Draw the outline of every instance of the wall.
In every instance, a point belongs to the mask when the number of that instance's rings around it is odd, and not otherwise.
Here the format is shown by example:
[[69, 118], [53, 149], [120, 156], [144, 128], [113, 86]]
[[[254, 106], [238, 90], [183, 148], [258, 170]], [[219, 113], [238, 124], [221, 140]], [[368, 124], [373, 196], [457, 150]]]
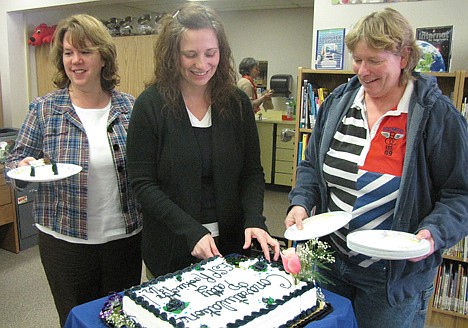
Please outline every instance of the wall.
[[23, 120], [27, 110], [30, 99], [29, 74], [29, 51], [27, 43], [27, 23], [24, 15], [29, 11], [44, 7], [53, 7], [75, 3], [85, 2], [90, 0], [80, 0], [76, 1], [68, 0], [22, 0], [8, 1], [4, 0], [0, 2], [0, 44], [2, 44], [2, 51], [0, 51], [0, 72], [3, 114], [4, 126], [9, 127], [19, 127]]
[[[94, 15], [99, 18], [122, 17], [129, 15], [137, 16], [147, 12], [136, 11], [130, 12], [128, 8], [116, 6], [96, 6], [97, 0], [91, 5], [82, 3], [87, 1], [83, 0], [77, 5], [72, 5], [73, 1], [61, 0], [38, 1], [34, 0], [20, 0], [9, 6], [0, 1], [0, 41], [5, 47], [0, 56], [0, 69], [2, 81], [9, 81], [2, 84], [4, 116], [5, 126], [19, 127], [22, 123], [27, 112], [29, 103], [37, 94], [36, 76], [34, 60], [35, 48], [27, 45], [27, 37], [31, 34], [34, 27], [40, 23], [55, 24], [62, 18], [74, 13], [85, 12]], [[274, 74], [291, 74], [295, 80], [298, 66], [309, 66], [312, 46], [312, 28], [313, 8], [301, 9], [258, 10], [249, 12], [219, 12], [224, 23], [233, 52], [234, 59], [237, 66], [242, 58], [249, 56], [269, 62], [268, 78]], [[14, 21], [4, 27], [2, 16]], [[41, 3], [45, 5], [45, 9], [40, 8]], [[282, 28], [277, 28], [280, 23]], [[296, 32], [303, 29], [302, 33]]]
[[[315, 0], [314, 11], [314, 37], [313, 48], [315, 53], [316, 32], [318, 29], [337, 28], [345, 28], [348, 30], [362, 17], [372, 12], [381, 10], [386, 7], [390, 7], [399, 11], [408, 18], [414, 29], [418, 27], [424, 27], [454, 25], [454, 35], [452, 45], [452, 56], [451, 71], [460, 70], [468, 70], [468, 65], [466, 61], [468, 53], [468, 34], [464, 33], [468, 28], [468, 21], [465, 16], [468, 11], [468, 1], [464, 0], [440, 0], [409, 2], [348, 5], [332, 5], [330, 0]], [[351, 59], [348, 53], [344, 65], [345, 69], [351, 69]], [[315, 65], [314, 57], [310, 65]]]

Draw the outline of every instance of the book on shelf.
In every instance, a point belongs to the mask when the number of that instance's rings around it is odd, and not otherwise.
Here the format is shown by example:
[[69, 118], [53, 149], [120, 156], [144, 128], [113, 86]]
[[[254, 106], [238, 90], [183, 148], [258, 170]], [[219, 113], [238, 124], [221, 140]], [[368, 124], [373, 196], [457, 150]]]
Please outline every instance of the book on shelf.
[[464, 236], [466, 237], [463, 240], [464, 244], [463, 245], [463, 261], [468, 261], [468, 236]]
[[421, 49], [423, 54], [415, 69], [416, 71], [425, 72], [449, 72], [450, 70], [453, 30], [453, 26], [440, 26], [436, 27], [432, 27], [416, 28], [416, 35], [417, 43]]
[[303, 133], [302, 137], [301, 146], [301, 160], [304, 160], [305, 158], [305, 150], [306, 150], [309, 138], [309, 134], [307, 133]]
[[343, 68], [344, 55], [345, 49], [344, 44], [345, 28], [335, 28], [333, 29], [329, 29], [317, 30], [315, 64], [315, 69], [333, 69], [342, 70]]
[[314, 83], [304, 80], [301, 89], [300, 112], [300, 116], [299, 120], [300, 124], [300, 128], [307, 128], [311, 129], [315, 125], [315, 121], [321, 105], [325, 99], [330, 93], [329, 89], [325, 88], [319, 87]]
[[299, 165], [302, 159], [301, 157], [303, 146], [303, 144], [301, 140], [298, 144], [298, 148], [297, 161], [297, 165]]
[[455, 312], [466, 315], [468, 314], [467, 308], [468, 304], [467, 299], [467, 287], [468, 281], [466, 263], [454, 263], [453, 261], [449, 261], [443, 263], [439, 268], [435, 282], [434, 296], [433, 301], [433, 307], [438, 309]]
[[466, 262], [468, 259], [468, 236], [466, 236], [458, 242], [453, 246], [449, 248], [444, 251], [444, 255], [452, 257], [457, 258]]

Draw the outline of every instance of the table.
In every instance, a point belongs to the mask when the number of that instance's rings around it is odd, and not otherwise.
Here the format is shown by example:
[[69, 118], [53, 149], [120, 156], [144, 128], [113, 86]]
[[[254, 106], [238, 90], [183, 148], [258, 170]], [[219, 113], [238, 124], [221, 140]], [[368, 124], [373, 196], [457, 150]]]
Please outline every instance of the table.
[[[326, 298], [326, 301], [331, 304], [333, 308], [333, 312], [332, 312], [320, 320], [309, 323], [305, 328], [356, 328], [358, 327], [352, 305], [348, 299], [333, 293], [326, 290], [322, 290]], [[70, 313], [65, 324], [65, 328], [106, 328], [106, 326], [98, 316], [101, 309], [108, 297], [106, 297], [74, 307]]]

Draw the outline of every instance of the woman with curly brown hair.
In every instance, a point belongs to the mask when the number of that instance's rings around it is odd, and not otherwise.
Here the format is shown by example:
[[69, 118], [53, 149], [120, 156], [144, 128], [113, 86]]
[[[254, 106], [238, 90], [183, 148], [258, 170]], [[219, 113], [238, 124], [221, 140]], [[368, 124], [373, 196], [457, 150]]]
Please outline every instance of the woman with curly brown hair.
[[269, 246], [274, 249], [274, 259], [279, 257], [279, 243], [268, 234], [263, 214], [264, 175], [260, 160], [259, 142], [253, 111], [248, 97], [236, 87], [231, 52], [224, 29], [216, 13], [210, 8], [196, 4], [188, 4], [179, 9], [174, 15], [163, 18], [161, 31], [155, 45], [155, 74], [150, 86], [139, 96], [135, 104], [135, 111], [130, 124], [127, 147], [131, 183], [144, 212], [144, 223], [142, 249], [145, 263], [151, 274], [157, 276], [181, 269], [198, 260], [222, 254], [239, 253], [249, 249], [254, 238], [260, 243], [266, 258], [270, 259]]

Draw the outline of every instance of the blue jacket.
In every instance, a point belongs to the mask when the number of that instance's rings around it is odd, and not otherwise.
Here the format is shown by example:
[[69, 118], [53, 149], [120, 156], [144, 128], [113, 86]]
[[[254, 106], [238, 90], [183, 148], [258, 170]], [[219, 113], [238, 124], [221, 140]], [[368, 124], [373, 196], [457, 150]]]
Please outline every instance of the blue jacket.
[[[396, 204], [392, 230], [416, 233], [422, 229], [429, 229], [435, 242], [435, 252], [424, 260], [415, 263], [405, 260], [388, 262], [387, 292], [388, 301], [392, 305], [416, 294], [431, 285], [438, 267], [442, 261], [443, 250], [452, 246], [468, 234], [468, 175], [466, 171], [468, 167], [468, 137], [466, 121], [446, 96], [442, 95], [434, 77], [415, 73], [416, 81], [408, 112], [407, 146], [400, 188], [400, 194]], [[291, 206], [301, 205], [309, 212], [317, 205], [317, 214], [327, 211], [329, 192], [324, 178], [322, 169], [325, 157], [338, 126], [346, 112], [350, 108], [361, 85], [356, 75], [347, 83], [336, 88], [321, 106], [313, 134], [306, 150], [305, 158], [297, 168], [296, 185], [289, 195]]]

